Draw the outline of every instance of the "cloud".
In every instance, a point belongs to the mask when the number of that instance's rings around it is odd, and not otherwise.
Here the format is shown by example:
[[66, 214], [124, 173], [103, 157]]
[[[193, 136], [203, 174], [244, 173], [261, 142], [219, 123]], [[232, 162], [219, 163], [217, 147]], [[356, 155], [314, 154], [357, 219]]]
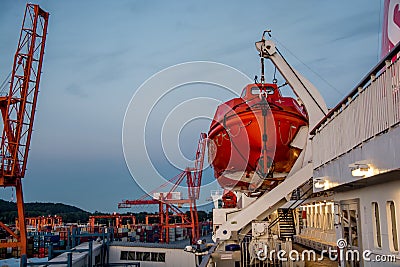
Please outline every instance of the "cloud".
[[65, 88], [65, 90], [66, 92], [71, 95], [74, 96], [81, 98], [88, 98], [89, 95], [82, 89], [82, 87], [76, 84], [72, 84]]
[[[332, 81], [336, 87], [347, 92], [373, 64], [371, 57], [378, 43], [373, 40], [373, 34], [378, 32], [379, 2], [366, 4], [365, 0], [341, 1], [324, 1], [316, 0], [266, 3], [260, 0], [250, 5], [240, 1], [233, 1], [228, 5], [208, 0], [186, 3], [175, 1], [161, 2], [132, 0], [110, 1], [100, 0], [100, 4], [78, 1], [64, 1], [38, 0], [42, 8], [50, 12], [49, 26], [40, 95], [29, 167], [31, 179], [27, 179], [28, 200], [43, 200], [60, 202], [83, 203], [85, 209], [114, 211], [117, 202], [124, 198], [142, 194], [141, 190], [132, 180], [121, 155], [121, 125], [126, 107], [135, 89], [154, 73], [177, 63], [195, 60], [209, 60], [223, 63], [237, 68], [251, 77], [259, 72], [259, 60], [254, 45], [264, 29], [270, 28], [278, 39], [300, 59], [319, 73], [325, 80]], [[0, 32], [4, 37], [0, 45], [0, 76], [9, 73], [20, 30], [25, 3], [20, 1], [0, 0]], [[282, 48], [290, 63], [320, 88], [330, 105], [334, 106], [340, 99], [335, 92]], [[201, 97], [216, 92], [215, 88], [200, 88], [194, 86], [189, 90], [165, 99], [165, 107], [178, 105], [188, 97]], [[160, 136], [155, 136], [150, 143], [155, 162], [166, 177], [172, 177], [178, 171], [167, 163], [164, 157], [157, 154], [161, 149]], [[181, 134], [182, 149], [191, 157], [197, 136], [192, 137], [196, 127], [188, 129]], [[49, 173], [47, 165], [43, 165], [43, 158], [50, 158], [53, 169]], [[50, 194], [43, 195], [43, 186], [59, 189]], [[120, 186], [109, 188], [110, 180], [121, 179]], [[228, 99], [232, 96], [220, 91], [218, 99]], [[204, 106], [200, 108], [214, 113], [215, 107]], [[141, 129], [134, 129], [132, 136], [133, 141]], [[189, 72], [179, 72], [181, 76], [194, 75]], [[205, 178], [214, 179], [211, 171]], [[272, 67], [268, 73], [271, 78], [274, 71]], [[164, 108], [154, 115], [159, 117]], [[91, 192], [84, 191], [89, 187], [93, 188]], [[71, 172], [71, 165], [76, 165]], [[221, 73], [211, 73], [215, 76]]]
[[362, 13], [361, 11], [349, 14], [344, 14], [339, 18], [332, 18], [327, 20], [325, 24], [316, 24], [315, 30], [319, 32], [323, 32], [325, 30], [327, 34], [331, 37], [327, 41], [329, 42], [342, 41], [359, 40], [365, 37], [379, 33], [379, 16], [376, 11], [372, 10], [365, 11], [364, 9]]

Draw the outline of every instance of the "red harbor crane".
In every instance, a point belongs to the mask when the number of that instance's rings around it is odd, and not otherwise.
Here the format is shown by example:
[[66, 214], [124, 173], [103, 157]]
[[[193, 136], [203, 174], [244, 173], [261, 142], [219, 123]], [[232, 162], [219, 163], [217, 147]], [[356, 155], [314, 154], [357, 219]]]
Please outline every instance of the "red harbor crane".
[[0, 107], [3, 125], [0, 152], [0, 186], [7, 187], [15, 187], [17, 207], [18, 211], [18, 226], [19, 234], [17, 234], [4, 224], [0, 222], [0, 227], [4, 228], [17, 241], [5, 243], [0, 243], [0, 248], [9, 247], [19, 247], [22, 255], [26, 254], [27, 245], [24, 208], [22, 185], [21, 180], [25, 175], [35, 113], [37, 101], [47, 30], [48, 20], [49, 14], [43, 10], [37, 5], [31, 4], [27, 4], [24, 17], [17, 49], [14, 58], [9, 89], [8, 93], [0, 96]]
[[[198, 143], [194, 165], [194, 167], [189, 168], [189, 167], [176, 176], [172, 178], [158, 188], [136, 200], [125, 200], [118, 204], [118, 208], [130, 208], [135, 205], [159, 205], [159, 222], [161, 234], [160, 235], [160, 243], [164, 242], [169, 243], [169, 237], [168, 232], [171, 227], [179, 226], [191, 229], [192, 243], [194, 243], [200, 238], [200, 234], [196, 201], [199, 198], [202, 174], [203, 170], [205, 152], [207, 144], [207, 134], [201, 133]], [[186, 179], [188, 190], [188, 199], [183, 199], [174, 196], [176, 188]], [[171, 225], [169, 222], [170, 216], [176, 216], [181, 217], [183, 223]], [[189, 219], [179, 207], [186, 204], [189, 206], [190, 217]], [[166, 193], [159, 193], [161, 188], [164, 188], [172, 183], [171, 189]], [[163, 234], [164, 230], [166, 234], [164, 239]]]
[[89, 225], [91, 229], [89, 230], [93, 231], [93, 228], [94, 230], [96, 220], [105, 219], [111, 219], [113, 222], [113, 226], [115, 226], [115, 228], [119, 228], [122, 224], [124, 219], [131, 222], [132, 224], [136, 224], [136, 220], [135, 216], [131, 215], [123, 215], [116, 213], [112, 214], [104, 215], [95, 215], [89, 216]]

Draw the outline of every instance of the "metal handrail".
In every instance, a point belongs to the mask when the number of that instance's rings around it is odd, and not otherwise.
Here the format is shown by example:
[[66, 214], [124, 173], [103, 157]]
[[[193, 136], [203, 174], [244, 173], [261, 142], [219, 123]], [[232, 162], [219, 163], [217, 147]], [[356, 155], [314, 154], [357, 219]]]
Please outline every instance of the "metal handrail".
[[203, 257], [201, 262], [199, 266], [200, 267], [206, 267], [208, 264], [211, 258], [212, 254], [215, 250], [219, 244], [220, 243], [216, 243], [208, 250], [208, 254]]
[[27, 262], [27, 255], [25, 254], [21, 256], [20, 263], [20, 267], [34, 266], [38, 266], [57, 265], [63, 265], [68, 267], [72, 267], [72, 252], [69, 252], [67, 255], [67, 259], [66, 261], [62, 261], [44, 262]]
[[319, 128], [330, 118], [339, 110], [342, 108], [343, 104], [347, 105], [349, 103], [349, 99], [353, 99], [359, 92], [359, 88], [362, 88], [370, 82], [371, 78], [372, 75], [376, 75], [385, 67], [386, 63], [386, 61], [390, 60], [400, 52], [400, 41], [393, 49], [372, 68], [370, 72], [367, 73], [364, 77], [354, 88], [348, 95], [333, 108], [329, 111], [327, 115], [314, 127], [310, 133], [312, 135], [314, 135]]

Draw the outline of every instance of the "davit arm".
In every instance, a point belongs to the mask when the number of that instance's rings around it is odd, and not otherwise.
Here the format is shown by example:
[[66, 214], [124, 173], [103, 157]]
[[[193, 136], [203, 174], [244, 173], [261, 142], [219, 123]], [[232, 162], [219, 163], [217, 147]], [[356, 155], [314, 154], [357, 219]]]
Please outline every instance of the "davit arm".
[[266, 40], [263, 35], [262, 41], [256, 42], [256, 48], [260, 53], [260, 57], [270, 59], [282, 75], [291, 88], [303, 103], [308, 115], [309, 122], [308, 135], [304, 135], [304, 148], [295, 164], [285, 180], [271, 191], [266, 193], [262, 196], [243, 209], [226, 216], [227, 221], [214, 233], [213, 237], [214, 241], [221, 240], [237, 240], [239, 231], [244, 235], [250, 230], [251, 222], [255, 220], [262, 220], [289, 200], [290, 193], [312, 178], [313, 168], [312, 163], [310, 163], [312, 152], [309, 138], [310, 132], [323, 117], [327, 114], [328, 110], [325, 102], [321, 95], [314, 85], [300, 74], [292, 67], [286, 61], [276, 48], [275, 43], [271, 40]]
[[266, 40], [263, 35], [262, 41], [256, 42], [256, 48], [260, 53], [260, 57], [270, 59], [282, 75], [293, 91], [300, 99], [303, 103], [308, 114], [309, 122], [309, 128], [313, 129], [320, 120], [327, 114], [328, 110], [325, 102], [321, 95], [314, 85], [300, 74], [291, 66], [287, 62], [279, 52], [276, 47], [275, 43], [271, 40]]

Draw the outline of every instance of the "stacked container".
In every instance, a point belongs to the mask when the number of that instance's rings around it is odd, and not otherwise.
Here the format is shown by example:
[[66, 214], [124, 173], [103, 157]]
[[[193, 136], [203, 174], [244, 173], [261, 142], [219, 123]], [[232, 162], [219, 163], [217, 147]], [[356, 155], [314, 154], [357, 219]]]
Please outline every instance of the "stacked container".
[[174, 242], [176, 240], [175, 237], [175, 228], [169, 227], [171, 228], [168, 228], [169, 237], [169, 241], [172, 242]]
[[179, 226], [177, 226], [176, 229], [176, 240], [179, 241], [183, 240], [184, 238], [183, 232], [183, 228]]

